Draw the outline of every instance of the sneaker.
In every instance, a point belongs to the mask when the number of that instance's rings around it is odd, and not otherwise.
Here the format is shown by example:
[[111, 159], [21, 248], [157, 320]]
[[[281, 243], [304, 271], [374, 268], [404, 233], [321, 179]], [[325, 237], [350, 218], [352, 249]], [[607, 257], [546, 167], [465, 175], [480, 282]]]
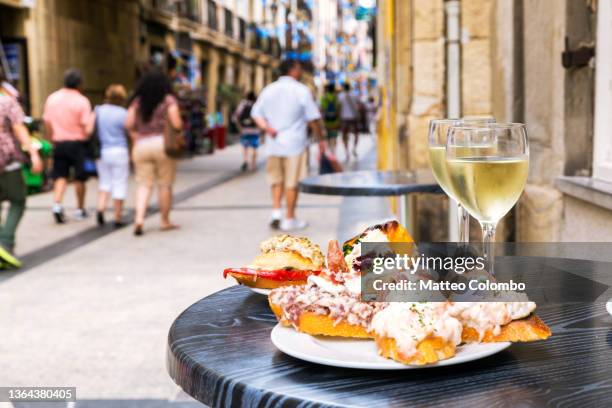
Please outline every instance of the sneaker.
[[52, 210], [53, 214], [54, 217], [57, 224], [62, 224], [66, 222], [64, 213], [63, 209], [61, 205], [57, 203], [55, 203]]
[[100, 211], [97, 211], [96, 214], [97, 224], [100, 228], [101, 227], [105, 225], [105, 221], [104, 212]]
[[80, 208], [76, 210], [74, 214], [74, 218], [77, 220], [83, 220], [88, 217], [88, 213], [84, 208]]
[[141, 236], [144, 234], [143, 227], [144, 226], [140, 225], [136, 224], [134, 227], [133, 234], [135, 236]]
[[22, 266], [22, 262], [18, 259], [8, 250], [2, 246], [0, 246], [0, 257], [1, 261], [11, 267], [15, 268], [19, 268]]
[[243, 172], [246, 172], [248, 168], [247, 162], [244, 162], [241, 166], [240, 170]]
[[273, 230], [278, 230], [280, 227], [282, 216], [282, 211], [279, 209], [273, 209], [271, 216], [270, 228], [275, 229]]
[[292, 219], [284, 219], [280, 224], [280, 229], [283, 231], [289, 231], [300, 230], [306, 228], [308, 224], [306, 221], [301, 220], [294, 218]]

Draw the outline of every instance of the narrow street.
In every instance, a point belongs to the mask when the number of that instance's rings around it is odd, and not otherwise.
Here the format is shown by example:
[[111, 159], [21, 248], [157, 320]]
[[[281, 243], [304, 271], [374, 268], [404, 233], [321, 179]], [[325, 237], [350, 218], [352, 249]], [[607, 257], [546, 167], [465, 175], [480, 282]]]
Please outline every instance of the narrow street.
[[[147, 219], [145, 236], [133, 238], [131, 226], [118, 230], [96, 228], [93, 217], [59, 226], [54, 224], [50, 212], [51, 197], [47, 193], [32, 197], [18, 235], [18, 251], [27, 265], [18, 273], [4, 272], [0, 274], [0, 325], [3, 329], [0, 347], [3, 364], [0, 374], [0, 384], [77, 386], [78, 406], [163, 406], [170, 401], [174, 407], [192, 400], [179, 390], [165, 371], [166, 334], [172, 322], [181, 311], [199, 299], [235, 283], [222, 279], [223, 267], [245, 265], [258, 253], [258, 243], [273, 233], [268, 227], [270, 208], [269, 194], [263, 171], [243, 174], [236, 170], [240, 163], [240, 146], [232, 146], [211, 156], [186, 160], [181, 163], [175, 192], [176, 202], [173, 218], [181, 227], [179, 231], [163, 232], [158, 231], [158, 217], [154, 214]], [[346, 198], [303, 194], [298, 213], [311, 225], [302, 233], [324, 247], [330, 238], [346, 239], [369, 223], [384, 218], [388, 212], [385, 200], [373, 198]], [[371, 138], [363, 137], [360, 168], [371, 166], [375, 153]], [[93, 211], [95, 200], [95, 179], [89, 182], [88, 207]], [[313, 147], [311, 160], [317, 153]]]

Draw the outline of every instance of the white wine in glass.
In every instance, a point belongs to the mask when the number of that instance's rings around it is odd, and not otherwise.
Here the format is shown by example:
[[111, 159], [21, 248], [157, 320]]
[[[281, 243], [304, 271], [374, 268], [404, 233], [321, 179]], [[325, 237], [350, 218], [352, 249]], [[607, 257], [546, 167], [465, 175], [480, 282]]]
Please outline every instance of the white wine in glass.
[[448, 176], [454, 196], [458, 201], [481, 225], [483, 232], [484, 252], [489, 273], [494, 274], [494, 254], [492, 246], [495, 238], [495, 230], [498, 222], [517, 202], [526, 184], [528, 173], [529, 151], [526, 129], [524, 124], [510, 123], [492, 123], [484, 127], [470, 126], [453, 126], [449, 128], [446, 147], [446, 165]]
[[524, 189], [528, 172], [528, 161], [527, 157], [508, 158], [504, 157], [486, 156], [482, 157], [473, 157], [447, 160], [447, 168], [455, 196], [460, 203], [477, 219], [487, 222], [497, 222], [514, 206]]
[[[446, 140], [448, 131], [451, 126], [469, 125], [478, 126], [485, 126], [490, 123], [494, 123], [496, 119], [487, 117], [477, 117], [473, 118], [453, 119], [435, 119], [430, 121], [428, 139], [429, 155], [429, 159], [433, 174], [439, 185], [451, 200], [458, 201], [455, 197], [449, 177], [446, 162]], [[465, 243], [469, 242], [469, 215], [463, 208], [461, 204], [457, 203], [457, 211], [459, 226], [459, 241]], [[462, 155], [471, 156], [470, 149], [489, 149], [488, 154], [493, 154], [494, 145], [491, 143], [483, 143], [483, 144], [469, 147]]]

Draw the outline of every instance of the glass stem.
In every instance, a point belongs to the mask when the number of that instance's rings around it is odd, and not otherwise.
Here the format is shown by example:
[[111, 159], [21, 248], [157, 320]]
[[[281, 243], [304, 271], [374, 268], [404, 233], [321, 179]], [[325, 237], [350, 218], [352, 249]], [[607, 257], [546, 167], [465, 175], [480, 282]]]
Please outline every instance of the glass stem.
[[457, 211], [459, 226], [459, 242], [464, 243], [469, 243], [469, 228], [470, 224], [469, 213], [465, 210], [461, 204], [457, 203]]
[[495, 254], [494, 247], [495, 239], [496, 223], [486, 222], [481, 222], [482, 229], [483, 243], [483, 247], [485, 260], [487, 267], [487, 271], [493, 276], [495, 276], [494, 269]]

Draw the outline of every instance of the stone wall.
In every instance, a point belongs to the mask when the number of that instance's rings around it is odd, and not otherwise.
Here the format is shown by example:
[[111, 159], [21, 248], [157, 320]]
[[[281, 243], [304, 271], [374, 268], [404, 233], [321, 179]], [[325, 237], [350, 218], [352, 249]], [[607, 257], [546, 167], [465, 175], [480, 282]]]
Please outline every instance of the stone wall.
[[102, 98], [105, 87], [110, 83], [121, 83], [130, 88], [135, 79], [139, 42], [139, 23], [138, 4], [134, 1], [113, 0], [95, 1], [48, 0], [37, 2], [36, 7], [23, 12], [24, 20], [22, 27], [23, 32], [19, 34], [28, 38], [30, 77], [30, 88], [33, 116], [39, 116], [42, 112], [43, 105], [47, 96], [62, 85], [63, 72], [70, 67], [80, 68], [84, 76], [84, 93], [94, 102], [99, 102]]

